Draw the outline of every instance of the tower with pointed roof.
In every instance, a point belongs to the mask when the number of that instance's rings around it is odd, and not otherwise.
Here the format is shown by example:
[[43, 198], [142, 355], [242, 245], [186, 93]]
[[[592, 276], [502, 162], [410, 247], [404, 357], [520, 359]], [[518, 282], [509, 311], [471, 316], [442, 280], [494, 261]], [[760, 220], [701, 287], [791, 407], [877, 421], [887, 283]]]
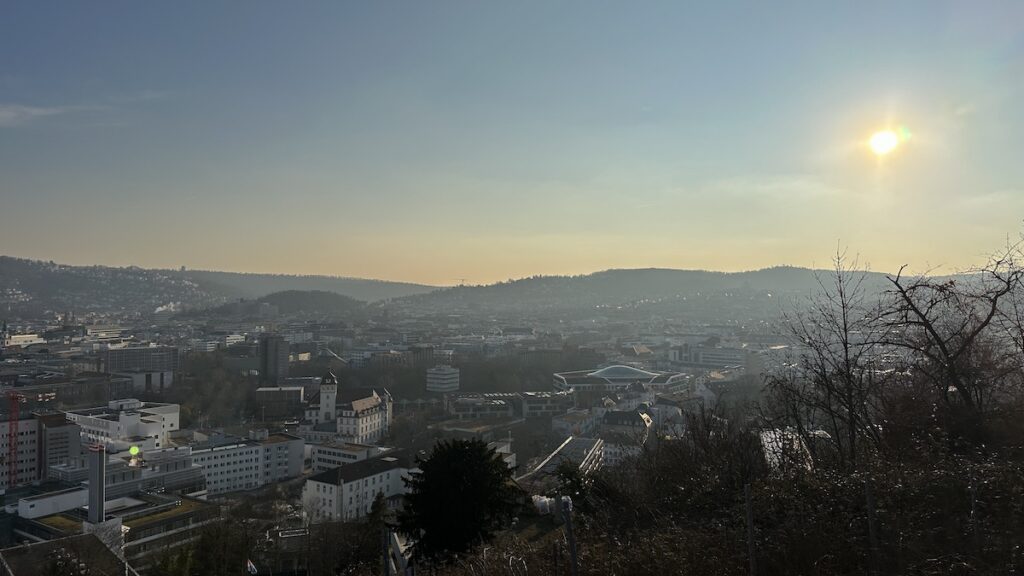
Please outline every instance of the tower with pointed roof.
[[337, 378], [331, 371], [323, 376], [321, 381], [319, 398], [320, 406], [319, 422], [330, 422], [336, 418], [335, 410], [338, 390], [338, 382]]

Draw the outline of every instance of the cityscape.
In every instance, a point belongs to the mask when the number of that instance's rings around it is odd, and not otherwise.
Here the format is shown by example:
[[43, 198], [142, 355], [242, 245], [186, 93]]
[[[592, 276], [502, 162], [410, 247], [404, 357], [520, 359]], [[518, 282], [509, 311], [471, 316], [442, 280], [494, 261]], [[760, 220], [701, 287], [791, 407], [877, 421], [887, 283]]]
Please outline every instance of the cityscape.
[[1024, 8], [1013, 2], [804, 3], [361, 3], [186, 2], [169, 5], [15, 3], [1, 27], [0, 97], [0, 576], [275, 576], [994, 575], [1024, 571], [1024, 227], [1024, 111]]

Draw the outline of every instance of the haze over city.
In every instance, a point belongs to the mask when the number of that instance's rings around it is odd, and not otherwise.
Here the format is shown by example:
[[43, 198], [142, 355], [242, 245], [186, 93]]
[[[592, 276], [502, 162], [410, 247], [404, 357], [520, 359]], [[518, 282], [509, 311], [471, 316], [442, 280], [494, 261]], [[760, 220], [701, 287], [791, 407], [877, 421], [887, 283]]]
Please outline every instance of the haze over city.
[[0, 576], [946, 576], [1021, 575], [1024, 499], [1024, 1], [539, 1], [187, 0], [172, 2], [6, 0], [0, 7]]
[[[674, 2], [628, 3], [321, 3], [304, 6], [252, 1], [241, 11], [220, 3], [116, 4], [117, 19], [90, 3], [6, 5], [0, 29], [0, 253], [67, 263], [352, 276], [451, 285], [463, 278], [476, 284], [539, 274], [576, 274], [611, 268], [663, 267], [744, 270], [776, 265], [825, 266], [838, 243], [849, 247], [875, 270], [892, 271], [902, 265], [949, 271], [968, 267], [1019, 229], [1024, 200], [1022, 81], [1024, 9], [1016, 2], [874, 2], [850, 4], [731, 3], [697, 6]], [[893, 152], [879, 157], [867, 143], [875, 132], [901, 128], [907, 136]]]

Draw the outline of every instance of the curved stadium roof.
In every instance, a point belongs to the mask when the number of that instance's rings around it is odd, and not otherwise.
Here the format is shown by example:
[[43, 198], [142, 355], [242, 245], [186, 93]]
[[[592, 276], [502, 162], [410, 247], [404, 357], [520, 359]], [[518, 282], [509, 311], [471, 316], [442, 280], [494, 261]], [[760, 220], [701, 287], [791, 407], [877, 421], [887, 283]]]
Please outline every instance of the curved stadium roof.
[[624, 365], [614, 365], [589, 373], [588, 376], [612, 380], [643, 380], [647, 381], [659, 375], [659, 374]]

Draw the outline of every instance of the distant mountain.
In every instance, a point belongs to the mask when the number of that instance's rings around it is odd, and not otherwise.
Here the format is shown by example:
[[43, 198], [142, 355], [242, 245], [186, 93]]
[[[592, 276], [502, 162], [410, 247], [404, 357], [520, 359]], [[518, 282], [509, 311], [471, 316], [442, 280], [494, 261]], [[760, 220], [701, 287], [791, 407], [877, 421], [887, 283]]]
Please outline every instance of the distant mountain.
[[[815, 274], [825, 276], [829, 272], [793, 267], [775, 267], [755, 271], [731, 273], [696, 270], [654, 269], [616, 269], [577, 276], [539, 276], [484, 286], [459, 286], [404, 298], [400, 302], [409, 306], [440, 309], [459, 308], [500, 310], [513, 308], [536, 309], [573, 309], [609, 307], [641, 307], [653, 310], [682, 305], [692, 307], [722, 300], [768, 300], [782, 296], [808, 295], [819, 289]], [[874, 291], [885, 289], [885, 274], [869, 272], [864, 288]]]
[[256, 302], [274, 305], [281, 314], [318, 313], [336, 314], [349, 312], [362, 307], [364, 303], [360, 301], [338, 293], [323, 291], [310, 291], [290, 290], [270, 294], [259, 298]]
[[434, 291], [437, 287], [419, 284], [344, 277], [259, 274], [191, 270], [183, 273], [201, 285], [215, 287], [236, 297], [257, 298], [272, 293], [292, 290], [333, 292], [359, 300], [370, 302], [424, 293]]
[[256, 299], [273, 293], [294, 290], [332, 292], [362, 301], [376, 301], [428, 292], [436, 288], [417, 284], [325, 276], [300, 276], [234, 273], [206, 271], [146, 269], [135, 267], [72, 266], [42, 261], [0, 256], [0, 314], [39, 314], [49, 311], [99, 312], [152, 313], [158, 310], [172, 310], [206, 308], [241, 298]]
[[[304, 316], [329, 317], [346, 316], [353, 312], [365, 310], [367, 303], [333, 292], [317, 291], [289, 290], [269, 294], [256, 299], [241, 299], [225, 303], [211, 308], [193, 309], [186, 312], [180, 317], [206, 317], [263, 318], [268, 314], [281, 314], [289, 316]], [[265, 305], [273, 306], [273, 313], [265, 309]]]

